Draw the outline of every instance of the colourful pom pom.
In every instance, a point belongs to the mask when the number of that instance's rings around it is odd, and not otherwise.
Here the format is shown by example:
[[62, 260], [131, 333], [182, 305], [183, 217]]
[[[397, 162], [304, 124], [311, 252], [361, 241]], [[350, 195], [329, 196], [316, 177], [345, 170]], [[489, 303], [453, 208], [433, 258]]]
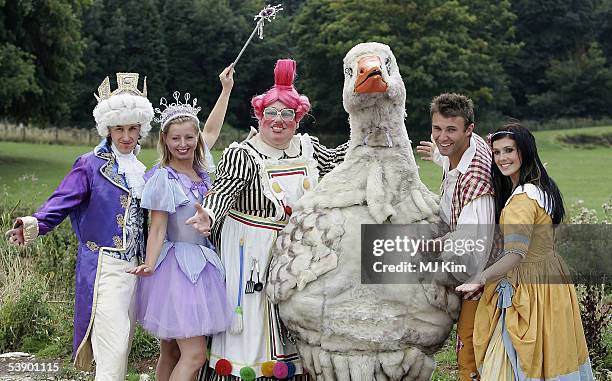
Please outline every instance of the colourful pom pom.
[[289, 378], [289, 379], [294, 377], [296, 372], [296, 368], [295, 364], [291, 362], [287, 362], [288, 371], [287, 378]]
[[281, 379], [285, 379], [287, 377], [288, 373], [288, 367], [286, 363], [282, 362], [276, 362], [276, 363], [273, 368], [273, 373], [274, 377]]
[[254, 370], [250, 367], [244, 367], [240, 369], [240, 377], [245, 381], [252, 381], [256, 378], [256, 374]]
[[271, 377], [274, 375], [273, 372], [273, 368], [275, 364], [275, 361], [265, 361], [261, 366], [261, 371], [263, 376], [267, 377]]
[[216, 373], [221, 376], [226, 376], [230, 375], [232, 370], [232, 366], [231, 362], [226, 359], [221, 359], [216, 362], [215, 369]]

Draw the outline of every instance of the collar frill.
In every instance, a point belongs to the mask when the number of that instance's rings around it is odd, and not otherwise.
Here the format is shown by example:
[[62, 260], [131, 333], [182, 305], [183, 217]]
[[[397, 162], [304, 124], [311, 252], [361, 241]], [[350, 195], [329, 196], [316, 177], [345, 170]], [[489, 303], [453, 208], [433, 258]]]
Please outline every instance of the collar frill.
[[184, 174], [178, 172], [173, 168], [167, 165], [166, 169], [168, 173], [168, 177], [178, 181], [186, 192], [191, 192], [197, 199], [201, 195], [203, 196], [207, 193], [211, 186], [211, 181], [209, 176], [206, 172], [199, 169], [194, 168], [201, 181], [194, 181], [188, 176]]
[[121, 153], [114, 144], [111, 144], [111, 149], [118, 163], [118, 173], [124, 175], [128, 185], [135, 197], [141, 199], [145, 184], [144, 177], [146, 166], [137, 159], [133, 152], [126, 154]]
[[552, 211], [550, 210], [550, 206], [547, 202], [547, 195], [542, 189], [535, 185], [531, 183], [525, 183], [527, 184], [520, 185], [515, 188], [513, 192], [507, 200], [505, 205], [508, 205], [513, 196], [524, 193], [529, 198], [537, 202], [538, 204], [547, 214], [552, 215]]
[[273, 147], [269, 145], [263, 141], [259, 133], [247, 140], [257, 151], [266, 156], [273, 159], [280, 159], [285, 155], [290, 158], [297, 157], [300, 153], [301, 149], [300, 136], [302, 135], [298, 134], [294, 135], [289, 143], [288, 147], [284, 149], [280, 149]]

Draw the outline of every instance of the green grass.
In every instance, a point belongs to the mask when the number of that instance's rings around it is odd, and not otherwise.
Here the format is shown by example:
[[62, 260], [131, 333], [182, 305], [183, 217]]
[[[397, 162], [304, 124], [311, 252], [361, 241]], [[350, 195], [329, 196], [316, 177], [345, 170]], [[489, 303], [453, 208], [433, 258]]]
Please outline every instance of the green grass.
[[442, 349], [435, 354], [436, 368], [432, 376], [432, 381], [458, 381], [459, 379], [457, 365], [457, 360], [455, 347], [456, 345], [456, 331], [454, 327], [449, 338]]
[[[558, 139], [559, 135], [582, 134], [599, 134], [612, 132], [612, 126], [565, 130], [556, 130], [535, 132], [539, 150], [542, 159], [550, 173], [561, 189], [568, 207], [579, 200], [583, 200], [586, 207], [597, 210], [612, 194], [612, 152], [609, 147], [581, 148], [562, 143]], [[24, 204], [41, 204], [51, 193], [71, 167], [76, 157], [92, 149], [91, 147], [42, 145], [22, 143], [0, 142], [0, 196], [14, 205], [19, 199]], [[421, 160], [417, 157], [422, 181], [431, 189], [437, 193], [441, 180], [441, 169], [430, 162]], [[156, 151], [152, 149], [144, 149], [139, 158], [148, 166], [153, 165], [157, 157]], [[218, 160], [222, 151], [215, 151], [214, 156]]]
[[[15, 205], [19, 200], [24, 205], [39, 205], [44, 202], [58, 185], [73, 165], [77, 157], [92, 150], [92, 147], [82, 146], [65, 146], [7, 142], [0, 142], [0, 196], [11, 205]], [[140, 160], [149, 168], [157, 161], [157, 152], [153, 149], [143, 149], [139, 156]], [[216, 161], [220, 157], [221, 151], [213, 152]]]
[[[612, 154], [609, 147], [577, 147], [558, 141], [559, 136], [575, 134], [608, 134], [612, 132], [612, 127], [585, 128], [577, 130], [549, 130], [535, 133], [541, 157], [546, 164], [551, 175], [559, 185], [564, 196], [567, 206], [578, 200], [584, 200], [584, 206], [601, 211], [601, 204], [612, 195]], [[0, 195], [8, 205], [14, 205], [20, 200], [22, 208], [41, 204], [52, 192], [71, 167], [76, 157], [91, 150], [89, 146], [61, 146], [0, 142]], [[457, 381], [456, 359], [453, 335], [442, 350], [435, 355], [437, 367], [432, 378], [435, 381]], [[437, 192], [441, 179], [441, 169], [430, 162], [420, 160], [417, 156], [422, 181], [432, 190]], [[58, 338], [57, 343], [43, 350], [42, 354], [62, 357], [69, 346], [68, 341]], [[157, 158], [156, 150], [146, 149], [138, 156], [149, 167], [153, 165]], [[137, 379], [138, 372], [131, 368], [130, 379]], [[213, 152], [216, 160], [221, 156], [221, 150]], [[143, 369], [154, 368], [154, 361]]]
[[612, 151], [610, 147], [587, 148], [578, 148], [562, 143], [556, 139], [560, 135], [571, 135], [584, 134], [595, 135], [612, 132], [612, 126], [580, 129], [536, 132], [535, 134], [542, 161], [546, 164], [549, 173], [559, 186], [564, 197], [566, 205], [568, 206], [579, 200], [584, 200], [584, 206], [591, 209], [600, 210], [602, 205], [612, 194]]

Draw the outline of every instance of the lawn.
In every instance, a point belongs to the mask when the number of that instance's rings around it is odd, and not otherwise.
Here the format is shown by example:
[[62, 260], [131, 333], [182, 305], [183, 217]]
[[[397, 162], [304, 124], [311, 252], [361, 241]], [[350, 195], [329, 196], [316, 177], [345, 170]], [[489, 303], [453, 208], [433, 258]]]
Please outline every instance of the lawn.
[[[578, 200], [584, 200], [584, 206], [601, 211], [601, 204], [612, 195], [612, 152], [609, 147], [578, 147], [559, 141], [560, 136], [583, 134], [598, 136], [612, 136], [612, 126], [571, 130], [544, 131], [535, 133], [541, 156], [551, 175], [560, 186], [568, 206]], [[22, 207], [31, 208], [41, 204], [58, 184], [72, 165], [76, 157], [91, 150], [91, 147], [79, 146], [59, 146], [4, 142], [0, 142], [0, 195], [3, 199], [1, 204], [13, 206], [20, 202]], [[436, 381], [457, 381], [456, 360], [453, 334], [443, 349], [436, 354], [437, 368], [432, 379]], [[422, 180], [431, 189], [437, 192], [441, 179], [441, 170], [432, 163], [417, 158]], [[156, 150], [148, 149], [141, 152], [140, 159], [149, 167], [155, 163], [157, 156]], [[221, 151], [213, 152], [216, 161], [220, 157]], [[137, 372], [131, 372], [131, 378], [138, 379]]]
[[[542, 159], [550, 173], [561, 189], [567, 206], [579, 200], [583, 200], [586, 207], [598, 210], [604, 201], [612, 195], [612, 150], [606, 146], [596, 147], [580, 148], [561, 142], [558, 138], [563, 135], [582, 134], [598, 135], [605, 134], [612, 134], [612, 126], [565, 130], [540, 131], [535, 133]], [[40, 205], [59, 183], [71, 166], [77, 156], [89, 151], [92, 147], [76, 146], [59, 146], [4, 142], [0, 142], [0, 196], [14, 204], [19, 200], [26, 205]], [[441, 172], [434, 164], [417, 158], [422, 180], [430, 189], [437, 192], [441, 179]], [[153, 165], [158, 155], [152, 148], [141, 152], [140, 158], [148, 166]], [[222, 151], [214, 151], [214, 157], [218, 160]]]
[[[66, 146], [5, 142], [0, 142], [0, 196], [13, 205], [20, 201], [22, 205], [39, 205], [44, 202], [70, 169], [78, 156], [90, 151], [93, 147], [79, 146]], [[154, 165], [157, 159], [157, 152], [153, 149], [143, 149], [139, 156], [140, 160], [148, 167]], [[215, 160], [219, 159], [222, 151], [214, 151]]]

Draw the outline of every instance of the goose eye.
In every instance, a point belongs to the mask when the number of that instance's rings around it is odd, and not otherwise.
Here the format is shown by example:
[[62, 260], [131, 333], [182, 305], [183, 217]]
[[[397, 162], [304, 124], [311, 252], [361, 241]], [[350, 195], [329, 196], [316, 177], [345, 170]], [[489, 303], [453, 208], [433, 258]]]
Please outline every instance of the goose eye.
[[385, 65], [388, 73], [390, 74], [391, 70], [391, 61], [390, 57], [387, 57], [385, 60]]
[[353, 73], [352, 69], [350, 68], [346, 68], [344, 71], [346, 76], [352, 77]]

